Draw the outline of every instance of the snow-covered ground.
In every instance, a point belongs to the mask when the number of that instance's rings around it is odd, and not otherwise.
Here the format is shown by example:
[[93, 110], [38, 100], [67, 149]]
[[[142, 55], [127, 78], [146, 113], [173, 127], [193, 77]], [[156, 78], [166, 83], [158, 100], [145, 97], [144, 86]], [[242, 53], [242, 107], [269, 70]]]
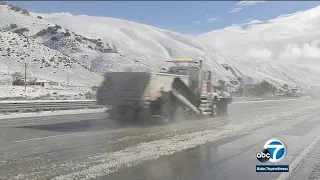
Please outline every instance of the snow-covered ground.
[[0, 117], [0, 119], [7, 119], [20, 118], [29, 117], [46, 116], [62, 115], [71, 114], [77, 114], [94, 113], [105, 112], [106, 110], [106, 108], [102, 108], [98, 109], [88, 109], [70, 110], [52, 111], [35, 112], [25, 113], [14, 113], [3, 115], [3, 113]]
[[[22, 35], [12, 32], [13, 31], [24, 27], [29, 29], [28, 35], [35, 34], [41, 29], [49, 26], [46, 21], [31, 17], [8, 9], [8, 6], [0, 5], [0, 26], [2, 29], [0, 33], [0, 99], [7, 98], [24, 98], [31, 99], [35, 98], [54, 99], [84, 99], [83, 93], [91, 92], [91, 86], [99, 86], [103, 77], [95, 72], [93, 72], [70, 57], [56, 50], [46, 46], [29, 36]], [[20, 73], [23, 78], [25, 62], [27, 65], [27, 78], [37, 78], [38, 81], [54, 82], [66, 85], [69, 82], [69, 86], [50, 86], [44, 87], [38, 86], [28, 86], [25, 92], [23, 86], [12, 86], [13, 76], [14, 73]], [[11, 23], [18, 26], [15, 28], [10, 28]]]
[[[81, 15], [74, 15], [67, 13], [59, 13], [47, 14], [31, 13], [27, 15], [12, 10], [6, 5], [0, 5], [0, 35], [1, 39], [0, 50], [0, 73], [9, 75], [1, 81], [9, 82], [11, 73], [23, 71], [23, 61], [29, 62], [28, 75], [50, 81], [66, 82], [68, 76], [70, 83], [74, 86], [85, 86], [100, 85], [102, 78], [102, 74], [107, 71], [150, 71], [160, 71], [172, 65], [166, 61], [176, 57], [190, 57], [197, 60], [202, 59], [206, 67], [213, 71], [214, 78], [225, 80], [230, 87], [236, 88], [237, 84], [231, 83], [240, 79], [247, 79], [252, 78], [254, 83], [265, 80], [279, 87], [284, 84], [297, 85], [303, 88], [309, 88], [310, 84], [320, 81], [320, 68], [315, 66], [298, 64], [282, 65], [260, 59], [253, 59], [232, 55], [232, 51], [222, 46], [217, 48], [210, 43], [200, 41], [198, 37], [193, 37], [161, 29], [147, 25], [119, 19]], [[22, 36], [13, 32], [20, 28], [29, 28]], [[226, 63], [231, 68], [224, 68]], [[207, 38], [214, 39], [215, 35]], [[12, 27], [13, 23], [18, 27]], [[36, 18], [41, 15], [42, 19]]]
[[88, 87], [72, 87], [48, 86], [44, 87], [38, 86], [27, 86], [26, 90], [25, 91], [24, 86], [16, 86], [9, 85], [5, 86], [0, 86], [0, 100], [3, 99], [56, 99], [86, 99], [85, 94], [89, 93], [93, 91]]
[[66, 83], [69, 79], [69, 85], [85, 86], [90, 84], [95, 85], [101, 82], [101, 76], [86, 69], [81, 66], [76, 62], [74, 62], [68, 57], [57, 51], [47, 47], [41, 44], [14, 33], [10, 32], [6, 32], [0, 31], [0, 38], [1, 42], [0, 47], [0, 60], [1, 64], [0, 73], [5, 76], [3, 78], [5, 82], [9, 80], [11, 75], [16, 72], [24, 74], [24, 69], [25, 61], [27, 64], [27, 77], [33, 77], [49, 81], [60, 82]]

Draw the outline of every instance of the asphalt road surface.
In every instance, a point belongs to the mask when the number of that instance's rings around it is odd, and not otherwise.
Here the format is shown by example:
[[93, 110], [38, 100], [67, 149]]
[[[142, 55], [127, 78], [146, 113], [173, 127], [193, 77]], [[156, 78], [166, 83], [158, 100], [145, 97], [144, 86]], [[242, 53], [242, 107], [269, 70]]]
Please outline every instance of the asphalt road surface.
[[[191, 180], [242, 180], [259, 179], [263, 180], [276, 179], [288, 179], [299, 180], [320, 179], [320, 101], [312, 101], [308, 99], [294, 100], [249, 102], [238, 102], [231, 105], [229, 109], [229, 116], [225, 117], [183, 121], [178, 123], [145, 127], [118, 127], [111, 121], [107, 119], [107, 114], [103, 113], [53, 116], [49, 117], [42, 117], [7, 119], [0, 119], [0, 179], [104, 179], [117, 180], [136, 179], [143, 180], [151, 179], [160, 180], [182, 179]], [[262, 149], [265, 142], [271, 138], [279, 138], [287, 144], [287, 155], [280, 164], [290, 164], [290, 173], [259, 173], [255, 172], [255, 166], [261, 164], [256, 158], [256, 153]]]

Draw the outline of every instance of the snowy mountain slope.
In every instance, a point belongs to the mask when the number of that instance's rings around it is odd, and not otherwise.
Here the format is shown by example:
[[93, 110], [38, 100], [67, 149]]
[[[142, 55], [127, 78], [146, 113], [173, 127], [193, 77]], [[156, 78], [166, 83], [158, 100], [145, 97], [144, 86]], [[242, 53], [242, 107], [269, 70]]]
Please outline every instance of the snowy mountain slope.
[[[90, 86], [99, 85], [102, 79], [100, 75], [91, 72], [87, 69], [80, 65], [69, 57], [65, 56], [61, 53], [36, 42], [31, 37], [30, 39], [12, 32], [0, 30], [0, 99], [13, 98], [42, 98], [51, 99], [62, 98], [73, 99], [84, 98], [84, 94], [91, 91]], [[27, 62], [27, 78], [30, 79], [37, 78], [38, 81], [52, 81], [61, 83], [66, 85], [68, 82], [70, 86], [28, 87], [26, 92], [22, 86], [11, 86], [12, 80], [12, 74], [18, 72], [22, 74], [24, 73], [24, 63]]]
[[[216, 75], [220, 78], [224, 78], [227, 76], [233, 77], [231, 73], [223, 69], [220, 63], [226, 63], [223, 56], [217, 56], [210, 53], [215, 53], [215, 51], [206, 52], [204, 47], [197, 43], [190, 37], [180, 34], [145, 25], [123, 20], [110, 18], [83, 16], [85, 15], [78, 16], [74, 16], [68, 13], [40, 14], [32, 13], [33, 16], [41, 16], [46, 20], [52, 23], [58, 24], [72, 31], [87, 37], [96, 38], [100, 38], [109, 42], [115, 46], [118, 53], [131, 60], [138, 62], [139, 66], [144, 65], [147, 67], [156, 69], [166, 68], [172, 64], [164, 62], [170, 60], [174, 57], [191, 57], [196, 59], [203, 58], [208, 59], [207, 63], [211, 68], [215, 69]], [[124, 65], [128, 67], [135, 65], [127, 62], [128, 64], [122, 64], [121, 67]], [[212, 61], [215, 57], [216, 61]], [[68, 22], [73, 22], [72, 25]]]
[[[52, 44], [49, 39], [53, 38], [49, 36], [42, 37], [36, 36], [37, 40], [51, 48], [56, 49], [72, 57], [80, 63], [92, 68], [93, 71], [102, 72], [106, 70], [105, 66], [100, 66], [99, 64], [107, 65], [108, 70], [125, 70], [131, 67], [138, 70], [154, 69], [158, 71], [169, 66], [169, 63], [165, 63], [166, 60], [169, 60], [173, 57], [181, 56], [194, 57], [201, 52], [202, 47], [196, 43], [189, 37], [144, 25], [117, 19], [80, 16], [95, 24], [86, 23], [84, 24], [75, 19], [71, 19], [73, 26], [59, 24], [63, 27], [58, 32], [66, 30], [64, 28], [69, 29], [71, 34], [70, 41], [74, 40], [72, 35], [78, 35], [90, 39], [100, 39], [101, 42], [109, 44], [116, 53], [103, 53], [83, 48], [78, 51], [72, 51], [80, 46], [79, 42], [75, 43], [71, 46], [65, 46], [61, 47], [61, 43], [66, 44], [60, 38], [59, 43]], [[49, 27], [53, 27], [57, 23], [46, 23], [49, 25], [45, 27], [43, 21], [47, 15], [37, 14], [33, 13], [34, 17], [40, 15], [43, 19], [39, 19], [21, 15], [21, 14], [8, 10], [8, 8], [2, 8], [3, 16], [1, 27], [8, 27], [12, 22], [12, 16], [19, 16], [20, 22], [15, 22], [20, 27], [25, 27], [31, 24], [35, 26], [40, 21], [40, 28], [34, 28], [25, 34], [34, 36], [41, 31]], [[63, 12], [64, 18], [72, 17], [72, 15]], [[48, 15], [48, 16], [54, 19], [56, 14]], [[92, 27], [97, 30], [92, 32]], [[180, 40], [171, 39], [174, 37]], [[110, 26], [105, 26], [105, 24], [110, 24]], [[82, 29], [82, 31], [77, 31], [77, 29]], [[133, 29], [129, 27], [134, 27]], [[183, 41], [182, 43], [178, 41]]]
[[[118, 53], [123, 55], [129, 59], [139, 60], [139, 63], [143, 63], [149, 66], [155, 65], [155, 68], [166, 68], [169, 64], [164, 61], [176, 57], [190, 57], [198, 59], [200, 58], [205, 60], [210, 69], [214, 71], [217, 78], [229, 81], [238, 79], [237, 75], [224, 68], [221, 64], [227, 64], [233, 67], [237, 72], [241, 72], [244, 77], [248, 76], [252, 77], [257, 81], [267, 80], [281, 87], [285, 83], [293, 85], [297, 85], [307, 88], [311, 81], [318, 81], [320, 73], [316, 70], [304, 72], [299, 66], [283, 65], [278, 65], [264, 61], [250, 60], [241, 59], [241, 57], [229, 56], [227, 52], [222, 54], [217, 48], [209, 45], [198, 43], [197, 39], [177, 33], [164, 30], [150, 26], [124, 20], [102, 17], [94, 17], [82, 15], [77, 16], [66, 13], [42, 14], [31, 13], [33, 16], [40, 15], [46, 20], [51, 23], [57, 24], [81, 35], [93, 38], [100, 38], [106, 40], [115, 46]], [[305, 77], [301, 77], [301, 74], [305, 74], [310, 80], [305, 82]], [[304, 67], [304, 69], [309, 68], [313, 67]], [[287, 77], [291, 74], [290, 78]]]
[[27, 71], [28, 77], [34, 77], [45, 80], [49, 81], [62, 82], [67, 83], [67, 77], [69, 77], [70, 85], [83, 86], [89, 86], [89, 80], [87, 79], [92, 79], [92, 85], [100, 82], [101, 78], [97, 73], [93, 73], [81, 66], [70, 58], [55, 50], [49, 48], [30, 39], [18, 34], [6, 31], [0, 31], [0, 71], [6, 73], [11, 74], [15, 72], [24, 72], [24, 63], [27, 62]]
[[208, 44], [214, 47], [219, 47], [224, 49], [228, 49], [238, 55], [244, 56], [248, 58], [271, 60], [278, 63], [290, 63], [315, 64], [319, 65], [320, 51], [320, 33], [318, 29], [320, 28], [320, 6], [304, 11], [302, 11], [291, 14], [282, 15], [276, 18], [267, 21], [254, 24], [245, 27], [245, 25], [235, 25], [227, 27], [223, 29], [216, 30], [206, 33], [200, 35], [196, 38], [198, 43]]
[[57, 50], [64, 54], [69, 56], [70, 54], [76, 56], [70, 56], [77, 60], [83, 65], [89, 68], [91, 64], [86, 61], [86, 56], [91, 54], [108, 53], [115, 53], [115, 52], [110, 45], [101, 41], [101, 39], [91, 39], [74, 33], [62, 28], [62, 27], [55, 24], [49, 23], [41, 18], [42, 17], [37, 18], [27, 15], [15, 12], [14, 10], [11, 10], [9, 6], [3, 5], [0, 8], [1, 15], [0, 18], [0, 26], [3, 30], [15, 32], [23, 29], [27, 29], [26, 31], [19, 34], [22, 34], [33, 37], [37, 42], [41, 43], [49, 48]]
[[[62, 82], [66, 82], [67, 75], [69, 78], [70, 85], [87, 86], [91, 83], [87, 79], [92, 79], [91, 85], [98, 85], [101, 78], [98, 74], [90, 72], [87, 68], [80, 66], [78, 62], [58, 51], [43, 45], [46, 44], [45, 38], [42, 39], [29, 37], [38, 33], [41, 29], [45, 29], [49, 27], [53, 27], [56, 26], [41, 19], [32, 17], [28, 15], [17, 12], [13, 10], [8, 6], [4, 5], [0, 5], [0, 29], [1, 27], [0, 36], [1, 43], [0, 46], [0, 62], [2, 71], [11, 73], [16, 72], [23, 72], [24, 61], [28, 62], [28, 74], [31, 76], [50, 81]], [[22, 33], [15, 31], [26, 27], [29, 31]]]
[[[203, 59], [207, 68], [213, 71], [216, 78], [225, 80], [231, 86], [235, 87], [232, 82], [238, 81], [239, 77], [244, 78], [251, 77], [256, 81], [266, 80], [278, 86], [282, 86], [285, 83], [291, 85], [298, 85], [305, 88], [309, 86], [311, 81], [318, 81], [320, 76], [320, 71], [315, 67], [295, 65], [279, 65], [264, 61], [247, 59], [232, 55], [224, 49], [224, 53], [213, 46], [206, 43], [198, 43], [198, 39], [177, 33], [164, 30], [147, 25], [137, 23], [119, 19], [81, 15], [76, 16], [68, 13], [58, 13], [48, 14], [30, 13], [31, 17], [13, 11], [4, 6], [0, 7], [0, 11], [1, 15], [0, 28], [8, 28], [13, 22], [19, 27], [30, 27], [30, 31], [24, 34], [34, 37], [37, 42], [41, 43], [51, 49], [54, 49], [72, 58], [84, 66], [89, 67], [94, 71], [100, 73], [107, 71], [121, 71], [125, 70], [142, 71], [151, 70], [158, 71], [168, 67], [172, 64], [164, 62], [170, 60], [174, 57], [190, 57], [196, 59]], [[96, 49], [102, 44], [106, 51]], [[226, 64], [233, 68], [225, 68]], [[42, 19], [36, 18], [41, 15]], [[53, 41], [51, 37], [56, 37]]]
[[[100, 38], [104, 41], [109, 42], [115, 46], [119, 54], [120, 54], [131, 60], [138, 60], [139, 64], [143, 64], [149, 67], [158, 69], [162, 67], [166, 67], [169, 65], [164, 61], [169, 60], [173, 57], [185, 56], [188, 57], [194, 57], [200, 52], [202, 47], [186, 36], [176, 33], [170, 32], [149, 26], [128, 21], [110, 18], [96, 17], [84, 16], [86, 15], [78, 16], [72, 16], [71, 14], [63, 13], [61, 14], [52, 14], [48, 15], [42, 14], [33, 14], [36, 15], [40, 15], [45, 19], [50, 22], [58, 24], [79, 34], [91, 38]], [[62, 17], [66, 20], [61, 21]]]

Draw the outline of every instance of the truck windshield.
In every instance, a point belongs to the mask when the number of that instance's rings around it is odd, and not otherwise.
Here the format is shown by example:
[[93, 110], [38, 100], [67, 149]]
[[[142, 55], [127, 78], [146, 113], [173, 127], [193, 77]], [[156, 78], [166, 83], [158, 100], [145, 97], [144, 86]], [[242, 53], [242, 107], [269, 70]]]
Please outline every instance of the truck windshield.
[[189, 69], [188, 68], [178, 67], [180, 68], [176, 67], [171, 67], [168, 72], [168, 73], [172, 74], [185, 75], [189, 75]]

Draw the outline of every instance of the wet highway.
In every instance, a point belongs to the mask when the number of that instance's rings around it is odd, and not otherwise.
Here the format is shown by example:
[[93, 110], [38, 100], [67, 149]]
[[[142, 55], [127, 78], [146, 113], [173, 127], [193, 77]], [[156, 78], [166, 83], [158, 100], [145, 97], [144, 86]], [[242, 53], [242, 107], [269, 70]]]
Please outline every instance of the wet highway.
[[[221, 180], [235, 179], [239, 180], [260, 179], [288, 179], [299, 180], [320, 179], [320, 130], [320, 101], [314, 101], [307, 98], [298, 100], [265, 101], [257, 102], [236, 102], [229, 107], [229, 117], [209, 118], [194, 120], [190, 120], [177, 123], [147, 127], [118, 127], [111, 121], [107, 119], [107, 113], [68, 115], [60, 115], [48, 117], [42, 117], [7, 119], [0, 119], [0, 179], [112, 179], [116, 180], [135, 179], [143, 180], [152, 179], [163, 179], [210, 180], [214, 179]], [[271, 138], [279, 138], [287, 144], [287, 155], [280, 164], [290, 164], [290, 173], [255, 173], [255, 166], [261, 163], [255, 157], [257, 152], [261, 150], [265, 142]]]

